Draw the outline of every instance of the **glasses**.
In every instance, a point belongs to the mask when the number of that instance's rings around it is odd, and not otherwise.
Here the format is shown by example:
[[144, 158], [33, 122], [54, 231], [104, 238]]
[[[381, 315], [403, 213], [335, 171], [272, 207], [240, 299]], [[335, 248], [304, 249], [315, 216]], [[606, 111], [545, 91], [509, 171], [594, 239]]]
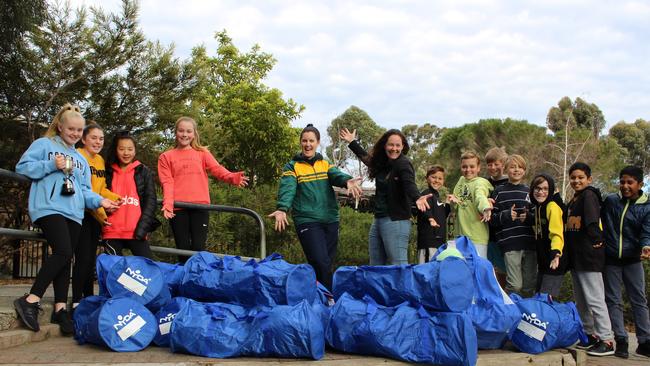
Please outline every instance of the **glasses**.
[[534, 190], [536, 192], [548, 192], [549, 190], [548, 188], [544, 187], [535, 187]]

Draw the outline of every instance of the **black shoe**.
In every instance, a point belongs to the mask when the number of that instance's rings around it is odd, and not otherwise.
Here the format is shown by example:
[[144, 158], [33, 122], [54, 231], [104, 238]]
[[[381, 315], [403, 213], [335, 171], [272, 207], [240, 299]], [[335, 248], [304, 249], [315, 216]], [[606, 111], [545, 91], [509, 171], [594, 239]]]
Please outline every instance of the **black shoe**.
[[63, 335], [68, 336], [74, 334], [74, 329], [73, 324], [70, 318], [70, 316], [66, 309], [62, 309], [56, 312], [53, 310], [51, 318], [51, 323], [59, 324], [60, 330]]
[[628, 342], [627, 339], [623, 338], [617, 338], [615, 339], [616, 347], [614, 355], [617, 357], [623, 358], [625, 359], [629, 358], [628, 346]]
[[39, 303], [30, 303], [26, 301], [27, 295], [25, 295], [15, 300], [14, 301], [14, 307], [19, 317], [27, 328], [31, 330], [36, 332], [40, 330], [40, 327], [38, 323], [38, 315], [41, 310]]
[[596, 356], [605, 356], [614, 355], [614, 347], [612, 342], [598, 341], [598, 343], [589, 349], [585, 352], [589, 355]]
[[639, 344], [636, 350], [636, 353], [643, 356], [650, 357], [650, 340], [648, 340], [643, 343]]
[[598, 338], [592, 335], [588, 335], [588, 341], [587, 343], [581, 342], [576, 345], [576, 348], [581, 349], [587, 350], [594, 346], [598, 343]]

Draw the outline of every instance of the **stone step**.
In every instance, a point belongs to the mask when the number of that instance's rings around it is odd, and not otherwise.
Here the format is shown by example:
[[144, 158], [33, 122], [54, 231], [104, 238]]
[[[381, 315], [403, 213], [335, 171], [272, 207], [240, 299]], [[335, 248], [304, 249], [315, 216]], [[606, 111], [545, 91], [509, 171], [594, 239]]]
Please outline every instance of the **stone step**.
[[[0, 331], [10, 330], [18, 328], [24, 328], [24, 326], [18, 317], [13, 305], [13, 301], [12, 299], [8, 305], [6, 299], [2, 298], [0, 301]], [[50, 323], [51, 315], [53, 306], [51, 301], [41, 303], [42, 312], [39, 312], [39, 324], [42, 326]]]
[[28, 329], [22, 328], [11, 329], [11, 330], [0, 331], [0, 351], [9, 348], [28, 344], [28, 343], [44, 341], [53, 337], [62, 337], [59, 328], [58, 324], [51, 324], [41, 324], [39, 332], [35, 332]]

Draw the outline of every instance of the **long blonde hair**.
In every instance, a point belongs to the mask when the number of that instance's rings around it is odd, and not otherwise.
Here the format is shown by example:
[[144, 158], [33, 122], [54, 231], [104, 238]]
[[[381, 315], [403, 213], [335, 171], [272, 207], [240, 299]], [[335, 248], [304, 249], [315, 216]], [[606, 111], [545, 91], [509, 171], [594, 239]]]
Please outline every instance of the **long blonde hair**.
[[63, 123], [67, 121], [71, 118], [78, 118], [82, 119], [85, 124], [85, 118], [81, 115], [79, 107], [70, 103], [66, 103], [58, 112], [55, 116], [49, 127], [45, 134], [45, 137], [53, 137], [59, 135], [59, 126]]
[[[196, 121], [192, 117], [183, 116], [178, 119], [175, 123], [174, 133], [176, 134], [178, 130], [178, 127], [181, 122], [189, 122], [192, 124], [194, 131], [194, 138], [189, 145], [195, 150], [207, 150], [207, 146], [203, 146], [200, 142], [200, 138]], [[179, 146], [175, 136], [176, 146]]]

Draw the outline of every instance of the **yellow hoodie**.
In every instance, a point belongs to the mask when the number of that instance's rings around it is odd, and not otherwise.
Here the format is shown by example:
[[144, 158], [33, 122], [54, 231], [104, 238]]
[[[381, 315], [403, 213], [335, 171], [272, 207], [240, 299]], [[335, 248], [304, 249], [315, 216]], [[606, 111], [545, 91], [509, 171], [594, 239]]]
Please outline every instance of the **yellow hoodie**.
[[[104, 160], [101, 155], [97, 154], [91, 157], [86, 150], [82, 148], [78, 148], [77, 151], [88, 161], [91, 173], [91, 187], [94, 192], [97, 193], [103, 197], [112, 200], [116, 200], [120, 198], [120, 196], [110, 191], [106, 186], [105, 175], [105, 165]], [[107, 216], [102, 206], [91, 213], [96, 220], [103, 225], [107, 217]]]

